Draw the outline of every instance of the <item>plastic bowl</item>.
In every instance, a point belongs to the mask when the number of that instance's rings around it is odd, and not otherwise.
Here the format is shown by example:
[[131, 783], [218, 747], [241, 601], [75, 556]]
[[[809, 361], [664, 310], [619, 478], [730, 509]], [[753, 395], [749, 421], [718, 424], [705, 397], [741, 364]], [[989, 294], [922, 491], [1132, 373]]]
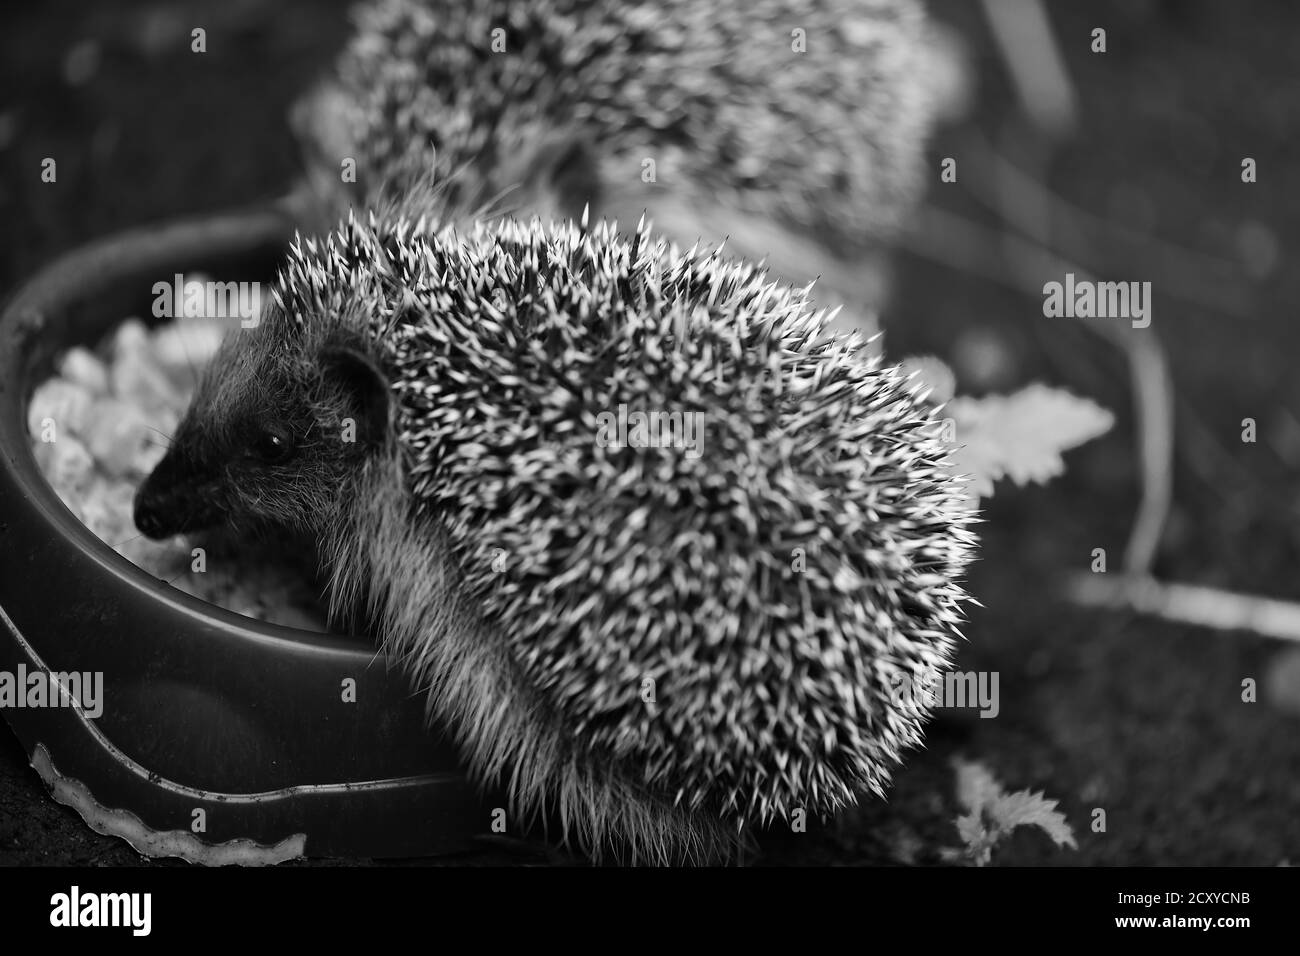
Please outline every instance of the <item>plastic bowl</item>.
[[80, 248], [52, 263], [12, 297], [0, 318], [0, 672], [102, 672], [102, 714], [92, 717], [87, 706], [5, 706], [2, 711], [57, 800], [74, 806], [94, 829], [123, 837], [144, 854], [181, 856], [199, 862], [271, 862], [302, 856], [422, 857], [462, 849], [487, 819], [450, 746], [425, 721], [421, 695], [413, 695], [403, 674], [388, 667], [369, 642], [264, 623], [226, 611], [172, 588], [115, 553], [65, 507], [39, 471], [27, 437], [26, 406], [35, 386], [51, 374], [55, 356], [73, 344], [93, 345], [127, 315], [148, 316], [152, 283], [195, 270], [224, 279], [270, 279], [294, 231], [288, 212], [271, 207], [122, 233]]

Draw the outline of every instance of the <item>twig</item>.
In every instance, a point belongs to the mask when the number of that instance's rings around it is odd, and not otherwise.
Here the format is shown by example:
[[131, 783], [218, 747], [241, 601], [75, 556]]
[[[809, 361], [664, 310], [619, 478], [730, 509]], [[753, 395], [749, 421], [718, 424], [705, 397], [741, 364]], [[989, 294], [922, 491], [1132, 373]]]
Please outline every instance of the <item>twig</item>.
[[[1148, 573], [1166, 523], [1172, 497], [1173, 421], [1172, 384], [1165, 358], [1152, 328], [1137, 330], [1138, 334], [1127, 334], [1115, 322], [1080, 320], [1089, 328], [1123, 350], [1128, 357], [1137, 419], [1137, 444], [1142, 466], [1142, 494], [1125, 553], [1125, 568], [1134, 575]], [[1008, 232], [1000, 235], [976, 222], [932, 206], [922, 211], [918, 229], [903, 240], [911, 251], [945, 264], [979, 275], [1031, 296], [1042, 295], [1038, 280], [1044, 272], [1023, 267], [1023, 263], [1040, 263], [1055, 275], [1073, 271], [1079, 278], [1092, 278], [1086, 270], [1065, 260], [1043, 245]], [[1016, 268], [1008, 269], [1000, 248]]]
[[1173, 386], [1163, 353], [1156, 337], [1147, 330], [1124, 338], [1128, 352], [1131, 384], [1137, 416], [1137, 446], [1140, 457], [1142, 480], [1141, 500], [1125, 551], [1124, 565], [1129, 574], [1144, 575], [1150, 572], [1172, 504], [1174, 429]]
[[1166, 620], [1221, 630], [1243, 630], [1266, 636], [1300, 643], [1300, 604], [1293, 602], [1196, 585], [1160, 582], [1152, 578], [1135, 578], [1083, 572], [1072, 576], [1066, 584], [1067, 595], [1077, 603], [1093, 607], [1128, 608]]
[[983, 6], [993, 34], [1026, 112], [1040, 129], [1056, 135], [1068, 133], [1076, 126], [1077, 99], [1058, 46], [1052, 33], [1046, 11], [1041, 0], [984, 0]]
[[[1046, 244], [1061, 248], [1064, 258], [1090, 261], [1091, 245], [1082, 234], [1101, 235], [1108, 244], [1122, 243], [1124, 260], [1169, 296], [1208, 310], [1237, 317], [1249, 317], [1240, 266], [1231, 260], [1202, 253], [1157, 238], [1153, 235], [1092, 214], [1067, 201], [1001, 154], [986, 138], [976, 133], [967, 133], [959, 153], [970, 180], [997, 184], [996, 194], [974, 189], [968, 191], [973, 200], [996, 212], [1010, 224]], [[1071, 226], [1070, 235], [1038, 236], [1036, 228], [1042, 217], [1041, 210], [1046, 210], [1054, 227]]]

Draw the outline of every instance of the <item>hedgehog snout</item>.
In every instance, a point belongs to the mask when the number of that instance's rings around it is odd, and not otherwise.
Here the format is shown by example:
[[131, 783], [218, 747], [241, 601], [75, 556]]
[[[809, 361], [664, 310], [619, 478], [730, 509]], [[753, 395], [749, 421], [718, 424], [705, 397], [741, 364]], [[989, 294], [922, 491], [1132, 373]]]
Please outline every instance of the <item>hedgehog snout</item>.
[[215, 505], [212, 495], [204, 493], [205, 480], [201, 470], [180, 456], [169, 452], [159, 463], [137, 491], [134, 499], [133, 518], [136, 527], [149, 538], [163, 539], [176, 534], [199, 530], [217, 524], [221, 519], [221, 511]]

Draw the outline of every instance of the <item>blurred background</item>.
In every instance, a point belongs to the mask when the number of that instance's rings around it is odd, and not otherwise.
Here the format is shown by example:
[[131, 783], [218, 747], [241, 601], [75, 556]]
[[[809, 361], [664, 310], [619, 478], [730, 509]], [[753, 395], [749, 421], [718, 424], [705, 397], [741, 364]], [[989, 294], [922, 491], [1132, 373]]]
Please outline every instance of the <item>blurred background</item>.
[[[1153, 333], [1169, 371], [1174, 399], [1172, 502], [1149, 569], [1161, 578], [1300, 602], [1300, 399], [1297, 271], [1287, 267], [1300, 236], [1300, 172], [1294, 135], [1300, 115], [1300, 7], [1278, 0], [1116, 0], [1091, 3], [931, 0], [950, 92], [948, 117], [930, 146], [933, 174], [924, 207], [898, 255], [892, 300], [882, 316], [888, 355], [934, 354], [955, 370], [960, 394], [1003, 393], [1040, 380], [1090, 398], [1117, 414], [1114, 430], [1068, 456], [1066, 476], [1045, 487], [1000, 490], [987, 507], [983, 552], [969, 586], [984, 606], [973, 610], [957, 667], [1000, 672], [1001, 713], [993, 720], [944, 713], [901, 773], [889, 803], [876, 802], [806, 835], [767, 837], [759, 863], [930, 863], [955, 839], [952, 758], [979, 760], [1011, 789], [1044, 790], [1073, 823], [1079, 850], [1058, 850], [1040, 831], [1021, 830], [995, 854], [1000, 864], [1274, 864], [1300, 860], [1300, 685], [1288, 641], [1076, 606], [1059, 587], [1067, 572], [1088, 570], [1094, 548], [1105, 548], [1116, 568], [1127, 546], [1142, 486], [1141, 449], [1127, 347], [1082, 320], [1043, 318], [1041, 283], [1071, 265], [1104, 278], [1153, 282]], [[0, 43], [0, 291], [6, 294], [42, 264], [82, 242], [139, 223], [277, 198], [293, 185], [301, 160], [285, 119], [292, 101], [328, 68], [348, 33], [347, 4], [331, 0], [51, 3], [11, 8]], [[131, 863], [138, 857], [123, 843], [96, 835], [48, 798], [11, 733], [0, 733], [0, 864]], [[187, 49], [190, 28], [205, 26], [209, 51], [196, 62]], [[1272, 689], [1255, 704], [1240, 699], [1246, 677]], [[58, 157], [58, 183], [39, 182], [43, 157]], [[957, 158], [957, 183], [939, 182], [942, 158]], [[1258, 182], [1242, 183], [1241, 160], [1256, 159]], [[1258, 421], [1258, 441], [1242, 443], [1242, 419]], [[1088, 829], [1094, 808], [1107, 810], [1106, 833]], [[1093, 29], [1106, 29], [1106, 52], [1093, 53]], [[508, 862], [497, 852], [447, 862]]]

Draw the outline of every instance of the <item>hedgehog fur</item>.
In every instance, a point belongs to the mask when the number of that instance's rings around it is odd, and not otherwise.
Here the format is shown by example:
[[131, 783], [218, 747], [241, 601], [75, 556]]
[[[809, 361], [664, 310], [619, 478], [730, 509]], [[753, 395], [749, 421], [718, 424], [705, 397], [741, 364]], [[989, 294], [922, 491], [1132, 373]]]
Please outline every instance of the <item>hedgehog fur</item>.
[[[860, 337], [827, 335], [804, 290], [773, 283], [759, 267], [602, 226], [480, 223], [465, 231], [391, 214], [296, 242], [261, 326], [232, 333], [206, 376], [165, 460], [141, 490], [136, 509], [162, 534], [191, 527], [166, 509], [199, 497], [228, 523], [292, 528], [315, 535], [328, 567], [334, 611], [363, 615], [425, 693], [431, 714], [450, 728], [478, 780], [506, 786], [516, 815], [559, 819], [564, 836], [595, 856], [610, 848], [626, 859], [662, 862], [726, 858], [748, 827], [788, 818], [798, 809], [820, 818], [885, 787], [904, 750], [920, 742], [926, 707], [897, 700], [899, 679], [920, 680], [948, 666], [965, 596], [959, 580], [973, 552], [972, 519], [918, 386], [865, 352]], [[702, 415], [700, 455], [644, 442], [603, 442], [601, 415], [620, 408]], [[349, 423], [362, 423], [357, 441], [341, 440]], [[279, 451], [264, 454], [269, 429]]]
[[[336, 77], [304, 107], [301, 127], [325, 178], [338, 186], [340, 159], [356, 158], [363, 192], [387, 187], [399, 193], [430, 167], [452, 178], [451, 206], [468, 212], [499, 199], [510, 208], [521, 177], [555, 141], [585, 147], [593, 156], [585, 195], [562, 211], [576, 218], [588, 202], [596, 218], [617, 218], [601, 204], [601, 193], [626, 193], [626, 202], [611, 204], [633, 222], [641, 209], [671, 194], [677, 210], [733, 210], [814, 238], [844, 257], [895, 231], [920, 190], [924, 141], [935, 109], [928, 83], [924, 12], [918, 0], [729, 0], [703, 4], [688, 0], [456, 0], [375, 0], [356, 10], [357, 32], [340, 59]], [[646, 159], [656, 163], [655, 185], [643, 182]], [[719, 239], [733, 221], [712, 224]], [[343, 188], [342, 208], [359, 197]], [[674, 236], [687, 244], [701, 233]]]

